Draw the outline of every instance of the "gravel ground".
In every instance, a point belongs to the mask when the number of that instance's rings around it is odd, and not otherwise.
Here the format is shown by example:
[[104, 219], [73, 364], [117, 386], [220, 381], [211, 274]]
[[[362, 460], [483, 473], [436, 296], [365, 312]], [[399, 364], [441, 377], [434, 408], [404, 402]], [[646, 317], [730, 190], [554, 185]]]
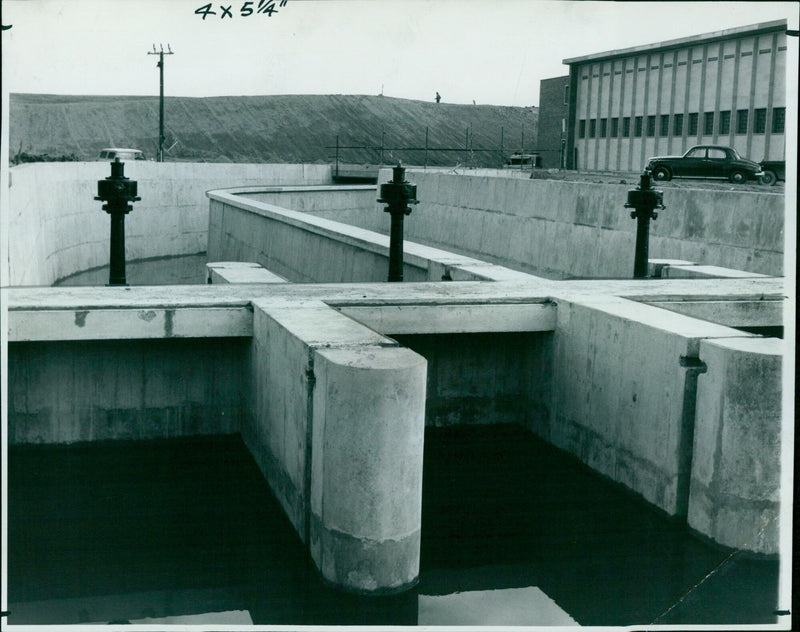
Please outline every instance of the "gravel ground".
[[[785, 183], [781, 181], [772, 186], [763, 185], [757, 182], [751, 181], [746, 184], [736, 185], [723, 180], [685, 178], [687, 179], [676, 179], [665, 182], [652, 182], [655, 188], [666, 191], [672, 188], [749, 191], [784, 195]], [[542, 169], [533, 171], [529, 177], [536, 179], [551, 179], [610, 184], [619, 184], [638, 185], [641, 172], [605, 172], [583, 171], [567, 171]]]

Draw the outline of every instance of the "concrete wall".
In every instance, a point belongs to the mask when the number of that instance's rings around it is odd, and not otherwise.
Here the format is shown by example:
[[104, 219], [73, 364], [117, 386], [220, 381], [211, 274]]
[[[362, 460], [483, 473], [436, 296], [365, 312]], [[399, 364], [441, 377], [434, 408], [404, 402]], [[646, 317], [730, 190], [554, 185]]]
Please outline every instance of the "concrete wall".
[[250, 415], [242, 436], [326, 580], [350, 591], [369, 593], [402, 590], [417, 582], [419, 569], [426, 360], [319, 302], [303, 304], [255, 300], [254, 335], [250, 357]]
[[592, 468], [640, 494], [647, 500], [672, 515], [686, 515], [687, 511], [691, 465], [697, 375], [704, 369], [699, 357], [700, 341], [709, 338], [723, 339], [746, 336], [743, 332], [619, 298], [606, 298], [558, 301], [558, 321], [554, 336], [551, 424], [542, 435], [545, 439], [575, 455]]
[[71, 443], [83, 441], [142, 439], [239, 432], [244, 412], [245, 357], [249, 341], [245, 338], [198, 338], [179, 340], [99, 340], [9, 343], [8, 403], [10, 444], [41, 443]]
[[426, 426], [440, 426], [471, 424], [516, 423], [535, 430], [547, 427], [550, 421], [553, 332], [517, 332], [513, 333], [442, 334], [432, 335], [391, 335], [400, 343], [423, 356], [428, 361], [426, 412]]
[[[416, 184], [419, 203], [405, 222], [406, 238], [521, 270], [582, 277], [631, 277], [633, 266], [636, 224], [624, 206], [630, 186], [549, 180], [531, 180], [409, 171], [405, 178]], [[671, 188], [665, 194], [666, 208], [650, 226], [650, 257], [680, 259], [718, 266], [778, 276], [782, 274], [784, 234], [784, 200], [782, 194], [733, 191], [705, 191]], [[388, 230], [388, 222], [381, 222], [380, 213], [372, 210], [356, 221], [352, 212], [340, 218], [374, 230]], [[389, 181], [391, 174], [386, 168], [380, 173], [379, 182]]]
[[[419, 438], [424, 424], [518, 422], [670, 514], [689, 517], [692, 527], [718, 541], [769, 552], [776, 535], [770, 523], [775, 513], [777, 428], [783, 343], [761, 339], [730, 328], [617, 296], [647, 291], [646, 301], [668, 305], [692, 294], [678, 310], [755, 327], [781, 322], [778, 302], [783, 289], [779, 279], [754, 279], [588, 282], [447, 283], [302, 286], [288, 283], [203, 285], [179, 288], [12, 288], [9, 292], [9, 435], [12, 443], [56, 443], [240, 431], [275, 493], [328, 580], [353, 590], [370, 592], [401, 587], [414, 580], [418, 561], [416, 518], [421, 469]], [[383, 335], [402, 331], [397, 343]]]
[[[328, 283], [385, 281], [388, 273], [389, 238], [376, 232], [254, 200], [233, 190], [223, 191], [208, 192], [210, 200], [208, 239], [208, 261], [235, 261], [255, 263], [293, 282], [317, 282]], [[404, 245], [404, 281], [479, 280], [531, 279], [528, 275], [478, 260], [406, 241]]]
[[781, 383], [782, 377], [782, 342], [776, 339], [733, 338], [734, 339], [701, 341], [700, 356], [709, 369], [699, 376], [688, 521], [690, 526], [726, 546], [769, 554], [778, 553], [781, 489], [781, 437], [783, 432]]
[[[97, 181], [111, 175], [108, 162], [86, 163], [40, 163], [21, 165], [12, 169], [9, 197], [8, 240], [8, 281], [10, 285], [51, 285], [57, 280], [80, 271], [108, 264], [110, 220], [94, 197], [97, 193]], [[141, 201], [134, 203], [132, 212], [126, 216], [126, 255], [128, 260], [199, 253], [207, 250], [208, 202], [204, 194], [208, 189], [229, 186], [309, 184], [322, 184], [331, 182], [330, 165], [263, 165], [192, 163], [163, 163], [131, 161], [125, 164], [125, 176], [137, 181]]]

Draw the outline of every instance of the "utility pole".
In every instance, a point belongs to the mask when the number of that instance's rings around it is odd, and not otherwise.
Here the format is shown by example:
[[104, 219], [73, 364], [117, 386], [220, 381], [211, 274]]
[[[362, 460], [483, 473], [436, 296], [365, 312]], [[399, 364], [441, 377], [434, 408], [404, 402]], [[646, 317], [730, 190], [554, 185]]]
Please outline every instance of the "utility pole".
[[163, 45], [159, 45], [160, 50], [157, 51], [154, 43], [152, 52], [146, 53], [149, 55], [158, 55], [159, 59], [157, 66], [160, 70], [160, 90], [159, 113], [159, 136], [157, 162], [163, 162], [163, 146], [165, 138], [164, 131], [164, 55], [169, 55], [174, 54], [168, 43], [168, 51], [163, 51]]

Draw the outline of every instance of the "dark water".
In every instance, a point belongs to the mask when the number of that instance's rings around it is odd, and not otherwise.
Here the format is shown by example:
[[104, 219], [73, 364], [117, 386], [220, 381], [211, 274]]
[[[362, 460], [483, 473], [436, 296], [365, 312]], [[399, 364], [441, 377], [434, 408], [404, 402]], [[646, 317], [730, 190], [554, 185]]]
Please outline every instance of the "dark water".
[[182, 622], [318, 625], [541, 624], [569, 621], [584, 625], [772, 623], [777, 602], [778, 562], [753, 559], [706, 544], [637, 499], [516, 426], [435, 428], [426, 431], [421, 572], [417, 589], [396, 597], [368, 598], [345, 595], [323, 586], [299, 541], [238, 436], [56, 447], [11, 447], [9, 463], [9, 624], [122, 621], [175, 622], [167, 617], [196, 615]]

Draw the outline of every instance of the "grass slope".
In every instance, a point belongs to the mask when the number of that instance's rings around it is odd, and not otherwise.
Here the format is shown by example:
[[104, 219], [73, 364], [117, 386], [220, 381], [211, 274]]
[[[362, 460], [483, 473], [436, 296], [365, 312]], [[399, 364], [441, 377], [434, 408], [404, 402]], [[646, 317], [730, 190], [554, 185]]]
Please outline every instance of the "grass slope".
[[[428, 147], [447, 147], [459, 150], [447, 152], [428, 151], [427, 162], [432, 165], [470, 164], [476, 166], [498, 166], [509, 153], [520, 148], [523, 141], [528, 152], [534, 148], [538, 110], [534, 108], [436, 103], [377, 96], [349, 95], [283, 95], [191, 98], [165, 97], [165, 146], [168, 160], [232, 162], [330, 162], [334, 157], [337, 134], [340, 146], [371, 145], [376, 150], [340, 150], [341, 162], [379, 162], [381, 139], [384, 147], [425, 147], [426, 127], [428, 131]], [[79, 160], [93, 160], [101, 148], [111, 146], [141, 148], [150, 158], [156, 154], [159, 110], [158, 97], [114, 96], [78, 96], [11, 94], [9, 152], [11, 158], [21, 152], [56, 156], [74, 154]], [[387, 151], [383, 155], [386, 162], [402, 159], [406, 164], [423, 164], [425, 151]], [[466, 142], [473, 150], [489, 149], [493, 152], [464, 152]], [[501, 134], [504, 151], [500, 152]]]

